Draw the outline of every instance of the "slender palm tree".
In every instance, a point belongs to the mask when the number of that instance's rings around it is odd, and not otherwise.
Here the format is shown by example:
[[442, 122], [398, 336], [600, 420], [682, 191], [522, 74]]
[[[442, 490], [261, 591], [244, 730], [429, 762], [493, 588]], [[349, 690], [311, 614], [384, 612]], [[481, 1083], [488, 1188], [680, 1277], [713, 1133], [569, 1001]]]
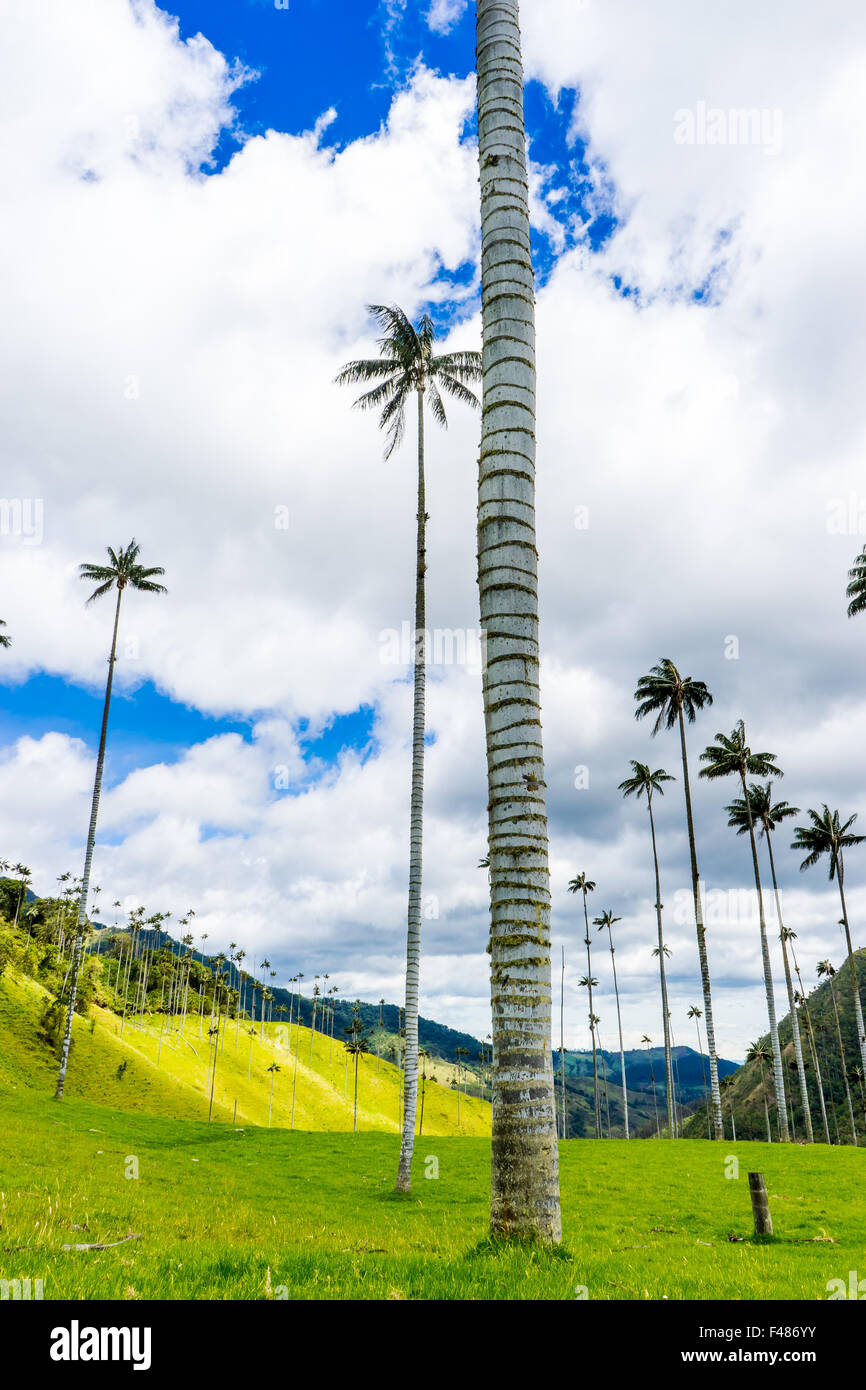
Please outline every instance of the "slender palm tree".
[[736, 1133], [734, 1110], [733, 1105], [733, 1092], [732, 1088], [734, 1079], [733, 1075], [728, 1075], [722, 1079], [720, 1085], [722, 1090], [729, 1094], [729, 1111], [731, 1119], [732, 1133], [733, 1140], [735, 1143], [737, 1138]]
[[[698, 1044], [698, 1048], [701, 1064], [702, 1081], [707, 1109], [709, 1124], [709, 1112], [710, 1106], [704, 1062], [704, 1058], [700, 1028], [700, 1020], [702, 1016], [702, 1012], [696, 1004], [689, 1007], [687, 1017], [695, 1020]], [[708, 1128], [708, 1137], [711, 1138], [711, 1132]]]
[[614, 916], [611, 910], [606, 910], [598, 917], [593, 920], [593, 924], [597, 926], [600, 931], [607, 930], [609, 939], [617, 1012], [621, 1067], [621, 1079], [623, 1099], [625, 1138], [630, 1139], [628, 1111], [627, 1083], [620, 1003], [615, 962], [615, 950], [612, 938], [612, 925], [622, 919]]
[[417, 402], [417, 512], [414, 651], [414, 693], [407, 942], [405, 1098], [401, 1147], [396, 1186], [398, 1191], [410, 1191], [417, 1102], [418, 1054], [418, 1009], [420, 966], [426, 664], [426, 564], [425, 401], [439, 426], [448, 426], [442, 392], [477, 410], [480, 402], [470, 386], [481, 378], [481, 355], [474, 351], [434, 355], [435, 330], [429, 315], [424, 314], [416, 327], [398, 306], [370, 305], [368, 309], [382, 331], [379, 358], [350, 362], [337, 377], [338, 384], [375, 384], [354, 402], [361, 409], [381, 408], [380, 426], [386, 433], [386, 460], [404, 438], [407, 405], [414, 395]]
[[[673, 1122], [669, 1123], [670, 1138], [680, 1138], [680, 1119], [677, 1114], [677, 1092], [674, 1086], [674, 1031], [670, 1021], [670, 1008], [667, 1014], [667, 1035], [670, 1041], [670, 1094], [669, 1118], [673, 1115]], [[670, 948], [663, 944], [658, 947], [652, 947], [652, 953], [655, 959], [670, 960]], [[709, 1138], [714, 1137], [710, 1128]]]
[[792, 848], [808, 851], [800, 866], [801, 871], [817, 863], [825, 853], [829, 859], [829, 879], [838, 881], [843, 916], [842, 921], [851, 968], [851, 981], [858, 1041], [862, 1064], [866, 1069], [866, 1033], [860, 996], [857, 960], [853, 949], [844, 890], [844, 850], [863, 842], [866, 838], [852, 833], [851, 828], [858, 817], [854, 813], [842, 824], [838, 810], [831, 812], [825, 803], [820, 815], [812, 809], [807, 812], [811, 823], [805, 827], [796, 827]]
[[749, 1045], [746, 1057], [747, 1062], [757, 1061], [760, 1069], [761, 1083], [761, 1092], [765, 1114], [765, 1118], [767, 1133], [767, 1142], [772, 1143], [771, 1127], [767, 1099], [764, 1067], [767, 1062], [772, 1060], [772, 1055], [763, 1042], [754, 1042]]
[[797, 1009], [802, 1011], [803, 1017], [803, 1031], [805, 1032], [815, 1073], [820, 1108], [826, 1143], [831, 1143], [823, 1081], [817, 1047], [817, 1042], [809, 1013], [807, 998], [802, 989], [802, 983], [799, 970], [795, 962], [795, 969], [801, 987], [793, 993]]
[[817, 964], [817, 973], [819, 977], [825, 977], [828, 981], [835, 1019], [837, 1041], [840, 1058], [842, 1075], [852, 1134], [853, 1145], [858, 1145], [858, 1139], [854, 1116], [853, 1105], [848, 1077], [847, 1062], [841, 1030], [837, 999], [834, 982], [836, 971], [829, 960], [825, 959]]
[[582, 872], [569, 882], [568, 891], [572, 893], [582, 892], [585, 921], [585, 934], [584, 943], [587, 949], [587, 975], [580, 980], [580, 985], [589, 989], [589, 1007], [593, 1069], [593, 1086], [596, 1138], [601, 1138], [601, 1129], [597, 1051], [595, 1039], [595, 1028], [592, 1022], [593, 1012], [592, 987], [598, 983], [592, 976], [591, 961], [591, 942], [588, 917], [587, 894], [595, 889], [595, 882], [588, 880], [586, 873]]
[[772, 845], [772, 832], [786, 820], [798, 814], [799, 809], [782, 800], [772, 801], [772, 782], [764, 784], [751, 783], [748, 790], [749, 808], [744, 798], [736, 798], [726, 809], [729, 814], [728, 824], [741, 835], [748, 832], [750, 814], [753, 824], [760, 826], [759, 837], [766, 841], [777, 916], [794, 1046], [796, 1066], [802, 1101], [807, 1140], [813, 1143], [813, 1132], [798, 1013], [795, 1005], [794, 992], [787, 947], [788, 938], [784, 926]]
[[543, 749], [540, 719], [535, 481], [535, 397], [536, 393], [534, 293], [518, 0], [477, 0], [477, 99], [481, 205], [481, 260], [484, 394], [478, 481], [478, 573], [482, 637], [485, 652], [483, 686], [488, 776], [489, 848], [491, 888], [491, 994], [493, 1025], [493, 1103], [491, 1228], [494, 1235], [557, 1242], [562, 1237], [551, 1028], [550, 895]]
[[564, 1018], [565, 974], [565, 956], [564, 945], [561, 949], [561, 976], [560, 999], [560, 1062], [561, 1084], [561, 1138], [566, 1138], [566, 1092], [565, 1069]]
[[664, 783], [676, 780], [662, 769], [651, 771], [650, 766], [631, 759], [632, 775], [618, 785], [625, 798], [633, 794], [639, 799], [646, 795], [650, 826], [655, 880], [655, 906], [657, 922], [658, 946], [663, 1023], [667, 1116], [669, 1133], [673, 1136], [674, 1128], [672, 1105], [673, 1084], [668, 1001], [662, 921], [662, 909], [659, 868], [652, 802], [653, 793], [664, 796]]
[[353, 1056], [354, 1070], [353, 1133], [358, 1131], [358, 1086], [359, 1064], [361, 1056], [369, 1051], [367, 1037], [362, 1028], [360, 1012], [360, 1001], [356, 1001], [352, 1011], [352, 1021], [350, 1026], [344, 1029], [344, 1033], [349, 1034], [349, 1039], [345, 1046], [346, 1054]]
[[594, 1012], [592, 1006], [592, 989], [598, 985], [598, 979], [588, 974], [578, 980], [579, 987], [588, 989], [589, 1004], [588, 1019], [591, 1035], [591, 1044], [593, 1060], [594, 1100], [594, 1113], [596, 1138], [602, 1138], [601, 1103], [598, 1069], [598, 1053], [599, 1049], [596, 1038], [596, 1025], [600, 1022], [599, 1018]]
[[275, 1075], [281, 1071], [281, 1066], [274, 1062], [268, 1066], [267, 1071], [271, 1076], [270, 1097], [269, 1102], [268, 1127], [271, 1128], [271, 1122], [273, 1098]]
[[21, 863], [17, 863], [14, 867], [13, 871], [19, 878], [20, 884], [13, 923], [13, 930], [17, 929], [22, 908], [26, 899], [28, 885], [31, 879], [31, 870], [26, 866]]
[[700, 882], [692, 810], [685, 730], [685, 722], [694, 723], [697, 712], [712, 704], [712, 696], [704, 682], [681, 676], [673, 662], [666, 657], [639, 679], [634, 697], [638, 704], [634, 717], [639, 720], [650, 714], [656, 715], [651, 735], [656, 736], [662, 728], [679, 730], [697, 942], [700, 966], [709, 1063], [714, 1132], [715, 1139], [724, 1140], [724, 1131], [718, 1073], [718, 1065], [712, 1007], [711, 986], [700, 890]]
[[782, 777], [782, 773], [775, 763], [773, 754], [753, 751], [747, 742], [743, 720], [739, 720], [729, 735], [718, 733], [714, 741], [699, 757], [707, 765], [701, 769], [700, 776], [712, 780], [733, 776], [740, 778], [750, 844], [757, 899], [762, 960], [774, 1070], [781, 1142], [788, 1142], [790, 1138], [788, 1123], [784, 1075], [776, 1015], [774, 990], [752, 809], [748, 794], [747, 776]]
[[[659, 1118], [654, 1071], [652, 1059], [652, 1042], [649, 1036], [645, 1034], [641, 1039], [642, 1043], [646, 1045], [649, 1063], [652, 1089], [656, 1122], [657, 1137], [660, 1137], [660, 1129]], [[672, 1135], [673, 1132], [673, 1124], [672, 1119], [669, 1119], [669, 1130]], [[670, 1096], [668, 1102], [668, 1109], [670, 1117]]]
[[84, 563], [80, 567], [80, 578], [97, 586], [86, 602], [92, 603], [115, 589], [117, 593], [103, 712], [78, 910], [78, 917], [65, 1029], [55, 1099], [62, 1099], [65, 1084], [86, 922], [92, 860], [102, 779], [118, 632], [121, 599], [126, 588], [154, 594], [166, 592], [165, 587], [154, 580], [165, 572], [161, 567], [144, 567], [139, 562], [140, 547], [133, 539], [127, 546], [116, 551], [108, 547], [109, 565]]
[[[0, 648], [9, 648], [12, 644], [12, 638], [7, 634], [0, 632]], [[0, 628], [5, 628], [7, 625], [4, 620], [0, 620]]]

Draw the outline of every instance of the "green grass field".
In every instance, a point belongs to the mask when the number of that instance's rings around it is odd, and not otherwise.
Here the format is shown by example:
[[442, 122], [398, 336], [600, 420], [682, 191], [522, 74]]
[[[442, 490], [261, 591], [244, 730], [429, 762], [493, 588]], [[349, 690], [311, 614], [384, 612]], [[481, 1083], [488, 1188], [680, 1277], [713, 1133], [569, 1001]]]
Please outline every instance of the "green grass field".
[[[35, 1088], [0, 1087], [0, 1278], [43, 1278], [45, 1299], [328, 1299], [574, 1299], [584, 1286], [590, 1299], [825, 1299], [827, 1280], [862, 1266], [866, 1237], [863, 1154], [855, 1150], [681, 1141], [568, 1141], [561, 1147], [564, 1253], [493, 1249], [485, 1244], [489, 1194], [489, 1141], [482, 1138], [424, 1137], [417, 1142], [413, 1195], [399, 1200], [392, 1195], [398, 1138], [380, 1133], [316, 1133], [243, 1127], [117, 1111], [72, 1097], [59, 1104]], [[751, 1236], [748, 1169], [766, 1173], [777, 1237], [772, 1243], [730, 1243], [729, 1232]], [[142, 1238], [104, 1251], [63, 1251], [64, 1244], [118, 1241], [131, 1232]], [[739, 1179], [725, 1177], [731, 1154], [739, 1159]]]

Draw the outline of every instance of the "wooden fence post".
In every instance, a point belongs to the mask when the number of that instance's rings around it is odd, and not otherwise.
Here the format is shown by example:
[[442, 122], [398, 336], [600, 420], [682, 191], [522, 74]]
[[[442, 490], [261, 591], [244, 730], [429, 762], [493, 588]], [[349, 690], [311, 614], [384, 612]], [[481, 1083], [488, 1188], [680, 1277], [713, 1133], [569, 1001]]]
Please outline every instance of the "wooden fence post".
[[773, 1235], [773, 1227], [765, 1181], [762, 1173], [750, 1172], [748, 1176], [750, 1193], [754, 1219], [755, 1232], [756, 1236]]

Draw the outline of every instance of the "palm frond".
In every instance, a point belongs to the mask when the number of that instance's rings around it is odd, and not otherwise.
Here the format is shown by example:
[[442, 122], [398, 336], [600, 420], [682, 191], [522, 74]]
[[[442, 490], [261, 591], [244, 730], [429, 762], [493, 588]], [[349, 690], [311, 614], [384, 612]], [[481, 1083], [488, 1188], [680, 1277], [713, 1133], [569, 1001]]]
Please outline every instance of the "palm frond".
[[448, 394], [472, 409], [480, 409], [480, 402], [475, 393], [454, 376], [446, 372], [437, 372], [433, 378], [440, 387]]
[[448, 425], [447, 418], [441, 396], [434, 381], [430, 380], [427, 385], [426, 392], [430, 407], [431, 413], [434, 419], [443, 429], [447, 429]]
[[361, 359], [348, 363], [334, 379], [336, 385], [349, 385], [377, 381], [387, 375], [404, 369], [404, 364], [395, 356], [384, 355], [377, 359]]

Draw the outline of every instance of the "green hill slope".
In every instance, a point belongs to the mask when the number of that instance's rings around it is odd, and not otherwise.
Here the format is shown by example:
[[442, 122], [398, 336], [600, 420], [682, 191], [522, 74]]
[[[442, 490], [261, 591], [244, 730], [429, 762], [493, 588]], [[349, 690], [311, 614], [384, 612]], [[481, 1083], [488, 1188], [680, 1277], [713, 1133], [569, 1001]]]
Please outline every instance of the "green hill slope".
[[[810, 1023], [823, 1085], [831, 1143], [851, 1144], [852, 1136], [830, 981], [820, 983], [798, 1009], [805, 1069], [815, 1142], [826, 1142], [820, 1109], [817, 1078], [807, 1027]], [[731, 1112], [738, 1138], [767, 1140], [767, 1111], [773, 1140], [779, 1136], [771, 1065], [754, 1060], [743, 1065], [729, 1077], [723, 1093], [723, 1109], [727, 1134], [731, 1133]], [[862, 1144], [866, 1135], [866, 1080], [862, 1073], [856, 1030], [850, 960], [840, 967], [832, 983], [836, 996], [841, 1036], [858, 1140]], [[804, 1139], [805, 1134], [790, 1015], [786, 1014], [779, 1027], [792, 1138]], [[706, 1109], [702, 1105], [685, 1129], [686, 1138], [706, 1135]], [[866, 949], [856, 951], [861, 991], [866, 977]], [[770, 1048], [769, 1034], [755, 1040]]]
[[[213, 1118], [243, 1124], [268, 1125], [290, 1128], [294, 1093], [294, 1128], [305, 1130], [353, 1130], [354, 1118], [353, 1060], [342, 1042], [297, 1026], [270, 1025], [250, 1036], [249, 1027], [230, 1021], [221, 1033], [213, 1090]], [[210, 1101], [212, 1048], [208, 1039], [207, 1017], [190, 1016], [181, 1035], [179, 1018], [156, 1014], [124, 1024], [114, 1012], [93, 1004], [88, 1019], [76, 1017], [66, 1093], [105, 1105], [175, 1118], [207, 1118]], [[0, 979], [0, 1085], [52, 1091], [56, 1078], [56, 1057], [41, 1020], [52, 996], [35, 981], [8, 969]], [[361, 1054], [358, 1071], [358, 1130], [399, 1131], [401, 1073], [388, 1060]], [[424, 1088], [423, 1133], [431, 1135], [483, 1135], [490, 1130], [490, 1104], [474, 1096], [460, 1095], [452, 1087], [428, 1078]]]

